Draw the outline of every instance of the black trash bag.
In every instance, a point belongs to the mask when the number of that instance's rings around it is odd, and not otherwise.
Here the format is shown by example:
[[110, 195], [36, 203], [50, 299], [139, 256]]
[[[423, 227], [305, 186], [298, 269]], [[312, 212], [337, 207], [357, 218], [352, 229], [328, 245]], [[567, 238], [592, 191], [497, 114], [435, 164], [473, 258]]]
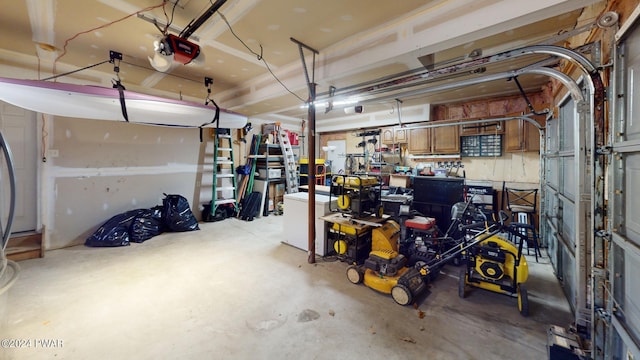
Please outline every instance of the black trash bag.
[[147, 211], [146, 209], [135, 209], [114, 216], [108, 220], [95, 231], [91, 236], [86, 239], [85, 244], [86, 246], [97, 247], [107, 247], [126, 246], [130, 245], [129, 229], [135, 217]]
[[253, 221], [256, 216], [260, 213], [260, 211], [262, 196], [260, 192], [252, 192], [246, 196], [242, 201], [242, 205], [240, 213], [240, 219], [248, 221]]
[[141, 243], [155, 236], [160, 234], [164, 231], [162, 217], [162, 206], [156, 206], [143, 212], [135, 217], [132, 222], [130, 230], [130, 241], [132, 242]]
[[180, 195], [174, 194], [164, 194], [165, 198], [163, 200], [163, 211], [162, 215], [164, 228], [170, 231], [179, 232], [199, 230], [198, 222], [191, 210], [187, 199]]
[[208, 204], [204, 204], [202, 212], [202, 221], [207, 222], [214, 222], [223, 220], [232, 217], [236, 217], [235, 205], [231, 203], [227, 204], [219, 204], [216, 208], [214, 214], [211, 214], [211, 209], [212, 205], [211, 202]]

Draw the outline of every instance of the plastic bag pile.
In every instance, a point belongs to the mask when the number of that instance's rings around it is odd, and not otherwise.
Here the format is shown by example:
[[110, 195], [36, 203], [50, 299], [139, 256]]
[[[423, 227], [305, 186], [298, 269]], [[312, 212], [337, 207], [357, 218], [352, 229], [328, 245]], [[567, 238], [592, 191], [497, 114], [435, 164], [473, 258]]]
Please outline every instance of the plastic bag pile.
[[135, 209], [114, 216], [108, 220], [86, 239], [85, 245], [93, 247], [105, 247], [126, 246], [133, 242], [140, 243], [164, 232], [179, 232], [199, 230], [198, 222], [191, 210], [187, 199], [180, 195], [174, 194], [164, 194], [163, 204], [149, 209]]

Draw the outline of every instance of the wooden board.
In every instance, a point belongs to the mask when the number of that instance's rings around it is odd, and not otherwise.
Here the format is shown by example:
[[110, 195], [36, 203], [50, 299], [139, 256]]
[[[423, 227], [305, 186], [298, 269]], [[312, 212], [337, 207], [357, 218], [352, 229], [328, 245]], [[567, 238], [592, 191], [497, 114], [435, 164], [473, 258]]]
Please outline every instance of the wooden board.
[[261, 201], [260, 210], [257, 216], [258, 217], [262, 217], [265, 207], [265, 206], [268, 202], [267, 195], [267, 191], [268, 181], [260, 180], [255, 179], [257, 180], [254, 180], [254, 191], [258, 191], [261, 192], [262, 198], [261, 196]]
[[388, 215], [384, 215], [380, 218], [373, 216], [362, 218], [357, 219], [350, 216], [346, 214], [340, 213], [333, 213], [318, 218], [328, 222], [341, 224], [350, 226], [358, 230], [365, 229], [370, 226], [377, 227], [382, 226], [385, 221], [391, 217]]
[[34, 234], [20, 235], [9, 238], [6, 250], [6, 255], [8, 259], [18, 261], [43, 257], [44, 253], [42, 243], [42, 233], [32, 233]]

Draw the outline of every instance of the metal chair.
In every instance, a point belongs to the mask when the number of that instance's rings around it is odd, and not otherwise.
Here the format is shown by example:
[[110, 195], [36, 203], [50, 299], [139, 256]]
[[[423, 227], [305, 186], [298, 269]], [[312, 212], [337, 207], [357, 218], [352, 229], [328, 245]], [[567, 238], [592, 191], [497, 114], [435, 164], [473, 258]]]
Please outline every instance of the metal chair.
[[507, 205], [507, 209], [511, 212], [511, 221], [513, 226], [520, 232], [527, 237], [527, 253], [529, 253], [530, 246], [534, 248], [537, 263], [538, 255], [542, 256], [539, 246], [538, 232], [535, 217], [537, 207], [538, 189], [525, 189], [505, 188], [505, 193]]

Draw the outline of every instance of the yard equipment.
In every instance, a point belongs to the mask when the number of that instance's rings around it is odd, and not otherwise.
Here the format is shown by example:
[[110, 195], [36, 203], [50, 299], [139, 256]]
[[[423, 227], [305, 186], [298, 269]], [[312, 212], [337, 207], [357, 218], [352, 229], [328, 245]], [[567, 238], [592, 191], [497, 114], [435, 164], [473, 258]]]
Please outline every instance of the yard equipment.
[[390, 294], [395, 302], [401, 305], [407, 305], [411, 303], [416, 295], [423, 291], [426, 286], [420, 273], [416, 268], [406, 266], [407, 258], [398, 252], [398, 244], [400, 227], [395, 221], [389, 220], [380, 227], [372, 229], [372, 250], [363, 265], [352, 265], [347, 268], [346, 273], [348, 280], [355, 284], [364, 283], [364, 285], [381, 293]]
[[330, 197], [337, 197], [337, 209], [329, 209], [332, 211], [338, 211], [342, 213], [349, 214], [357, 218], [371, 216], [382, 217], [383, 213], [383, 209], [381, 201], [381, 190], [382, 182], [379, 177], [368, 175], [333, 175], [330, 188]]
[[[466, 225], [459, 225], [459, 229], [466, 232], [465, 239], [458, 248], [444, 253], [439, 261], [422, 267], [421, 272], [425, 276], [458, 253], [463, 253], [463, 266], [460, 270], [458, 294], [461, 298], [465, 298], [467, 285], [511, 296], [517, 297], [519, 312], [524, 316], [528, 316], [529, 311], [528, 296], [527, 290], [524, 284], [528, 277], [528, 267], [526, 259], [522, 252], [523, 244], [526, 240], [522, 234], [513, 226], [504, 224], [509, 217], [503, 210], [499, 212], [499, 221], [489, 225], [488, 222], [476, 222]], [[501, 236], [504, 232], [521, 239], [516, 246]]]
[[[498, 222], [489, 222], [480, 210], [471, 211], [468, 205], [461, 208], [466, 215], [457, 220], [457, 230], [463, 234], [462, 239], [455, 245], [440, 253], [432, 252], [427, 254], [426, 258], [411, 265], [406, 256], [398, 252], [399, 247], [400, 227], [395, 221], [390, 220], [372, 231], [372, 250], [363, 265], [352, 265], [347, 268], [347, 277], [354, 285], [362, 282], [368, 287], [380, 292], [388, 294], [400, 305], [408, 305], [422, 291], [443, 265], [458, 257], [462, 262], [459, 284], [459, 296], [465, 298], [467, 285], [499, 293], [518, 297], [518, 309], [523, 316], [528, 316], [529, 311], [527, 290], [524, 284], [528, 276], [528, 266], [522, 251], [524, 236], [512, 226], [504, 223], [510, 218], [504, 211], [500, 211]], [[521, 239], [517, 247], [500, 235], [506, 233]]]
[[[409, 210], [409, 206], [402, 206], [399, 215], [401, 227], [400, 253], [404, 254], [409, 260], [409, 266], [422, 266], [441, 259], [443, 255], [463, 243], [464, 235], [458, 228], [458, 226], [480, 221], [484, 222], [485, 218], [478, 215], [478, 210], [470, 201], [457, 203], [452, 206], [450, 225], [444, 234], [438, 227], [435, 218], [425, 217], [414, 211]], [[463, 254], [459, 252], [449, 256], [449, 261], [457, 266], [461, 265]], [[435, 277], [438, 271], [432, 271], [431, 280]]]
[[515, 236], [521, 237], [517, 246], [497, 234], [489, 236], [470, 248], [465, 266], [460, 269], [459, 282], [459, 296], [463, 299], [466, 295], [466, 289], [467, 285], [511, 296], [517, 296], [518, 311], [524, 316], [528, 316], [529, 312], [528, 293], [524, 284], [528, 277], [528, 264], [522, 252], [523, 244], [527, 239], [522, 240], [522, 235], [511, 226], [507, 226], [502, 229]]

